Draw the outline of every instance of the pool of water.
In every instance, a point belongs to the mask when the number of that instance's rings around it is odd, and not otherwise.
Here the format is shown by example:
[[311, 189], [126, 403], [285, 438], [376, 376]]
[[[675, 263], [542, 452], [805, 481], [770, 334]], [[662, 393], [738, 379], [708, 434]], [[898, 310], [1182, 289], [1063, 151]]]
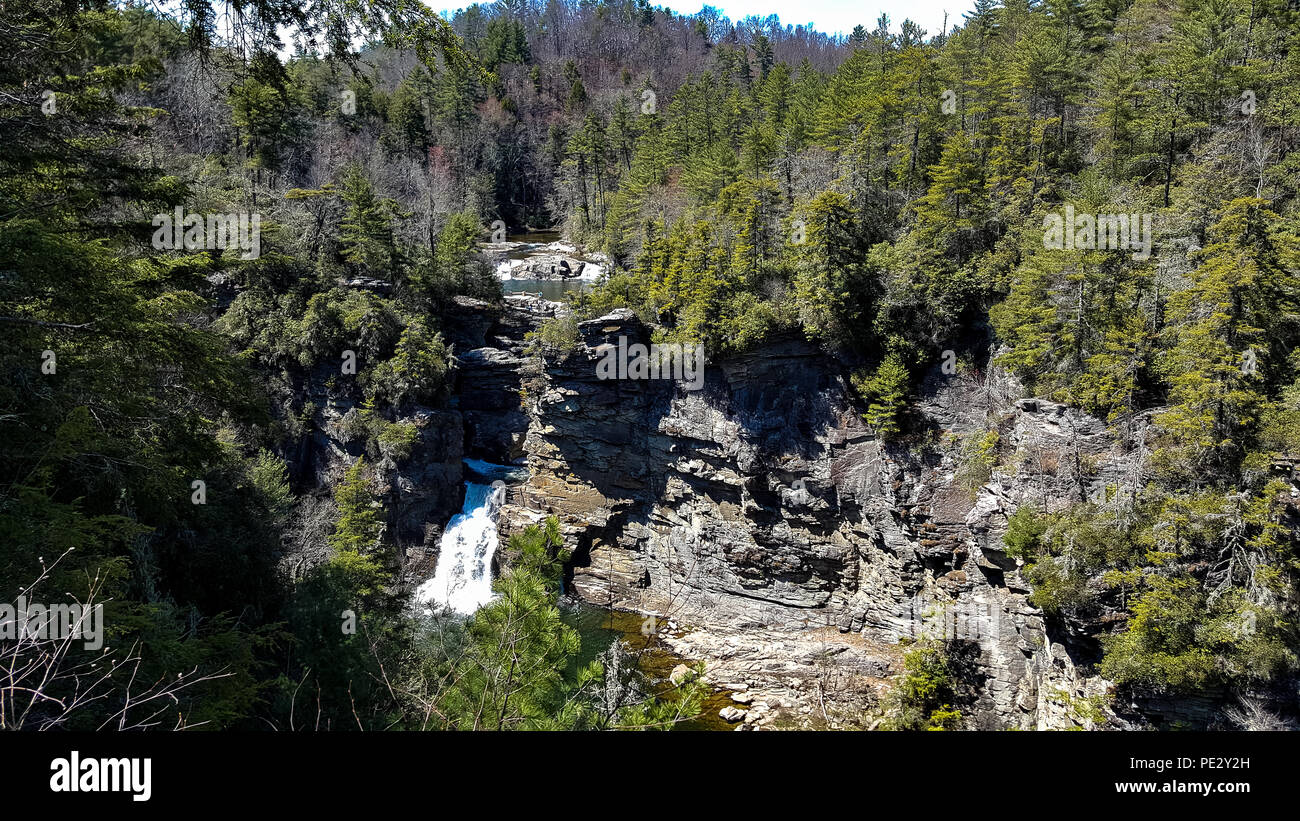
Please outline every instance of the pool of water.
[[520, 483], [527, 479], [528, 472], [526, 467], [518, 465], [502, 465], [490, 463], [479, 459], [467, 458], [462, 460], [465, 469], [472, 479], [479, 480], [490, 484], [494, 481], [499, 480], [509, 483]]
[[[614, 641], [621, 640], [638, 660], [638, 667], [647, 676], [651, 689], [667, 698], [672, 698], [674, 689], [668, 680], [673, 668], [682, 663], [690, 663], [667, 649], [656, 635], [646, 636], [640, 632], [645, 616], [641, 614], [610, 610], [582, 603], [562, 604], [562, 620], [578, 631], [581, 638], [581, 651], [571, 664], [569, 672], [574, 673], [608, 649]], [[731, 730], [736, 726], [720, 718], [719, 712], [723, 707], [735, 705], [726, 691], [711, 694], [705, 698], [701, 714], [696, 718], [679, 724], [673, 729], [690, 730]]]
[[506, 240], [510, 242], [518, 242], [538, 244], [546, 244], [562, 240], [561, 233], [558, 229], [542, 229], [515, 234], [510, 234], [506, 236]]
[[501, 282], [505, 294], [516, 293], [526, 293], [534, 295], [540, 294], [544, 299], [560, 302], [566, 301], [566, 295], [579, 293], [591, 287], [591, 283], [579, 280], [535, 280], [514, 279]]

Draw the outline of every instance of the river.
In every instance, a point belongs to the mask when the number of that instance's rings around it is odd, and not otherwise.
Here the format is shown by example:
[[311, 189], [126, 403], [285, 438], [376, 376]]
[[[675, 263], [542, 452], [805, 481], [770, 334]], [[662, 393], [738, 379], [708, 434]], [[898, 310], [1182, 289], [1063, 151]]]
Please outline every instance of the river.
[[[504, 258], [507, 262], [527, 259], [537, 256], [552, 256], [558, 253], [572, 256], [585, 262], [600, 274], [604, 273], [604, 265], [600, 263], [578, 255], [574, 247], [564, 244], [559, 230], [539, 230], [508, 235], [505, 242], [517, 244], [505, 252]], [[575, 295], [591, 288], [593, 284], [593, 276], [583, 278], [575, 277], [568, 279], [504, 279], [502, 285], [504, 293], [526, 293], [539, 296], [550, 301], [563, 302], [571, 295]], [[506, 271], [510, 267], [504, 263]]]
[[[642, 614], [612, 610], [578, 601], [566, 599], [561, 602], [563, 621], [576, 629], [581, 637], [581, 649], [567, 671], [571, 674], [607, 650], [615, 640], [622, 641], [627, 649], [638, 658], [638, 668], [645, 677], [650, 691], [669, 699], [674, 697], [674, 689], [668, 678], [677, 665], [690, 662], [672, 653], [656, 635], [644, 636], [641, 627], [646, 617]], [[727, 691], [710, 693], [705, 699], [700, 716], [674, 726], [674, 730], [732, 730], [735, 726], [720, 717], [719, 712], [723, 707], [736, 706]]]
[[556, 302], [565, 302], [569, 295], [576, 295], [591, 288], [592, 282], [575, 279], [563, 280], [547, 280], [511, 279], [502, 282], [503, 293], [526, 293], [540, 296], [545, 299]]

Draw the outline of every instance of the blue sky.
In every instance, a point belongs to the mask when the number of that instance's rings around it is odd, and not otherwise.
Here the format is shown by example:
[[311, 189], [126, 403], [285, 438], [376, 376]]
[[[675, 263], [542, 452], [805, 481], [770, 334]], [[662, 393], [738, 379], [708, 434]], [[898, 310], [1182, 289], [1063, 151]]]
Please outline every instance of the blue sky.
[[[948, 10], [949, 27], [961, 22], [963, 13], [973, 8], [972, 0], [870, 0], [866, 2], [847, 0], [719, 0], [707, 4], [718, 8], [734, 21], [749, 15], [765, 16], [776, 13], [783, 23], [798, 25], [812, 22], [818, 31], [847, 34], [859, 23], [869, 30], [874, 29], [876, 20], [882, 11], [890, 16], [892, 30], [897, 31], [902, 20], [909, 17], [932, 35], [938, 33], [943, 26], [944, 10]], [[704, 3], [670, 1], [653, 3], [684, 13], [697, 12]]]
[[[796, 25], [813, 23], [815, 28], [826, 33], [848, 33], [859, 23], [869, 30], [874, 28], [876, 19], [882, 11], [890, 16], [892, 30], [897, 31], [902, 20], [909, 17], [932, 35], [939, 33], [947, 9], [949, 27], [961, 23], [963, 14], [973, 8], [973, 0], [852, 0], [714, 0], [709, 3], [734, 21], [750, 15], [766, 16], [777, 13], [783, 23]], [[695, 13], [705, 4], [703, 0], [652, 0], [653, 5], [668, 7], [679, 13]], [[435, 0], [426, 0], [437, 9], [442, 5]], [[459, 8], [471, 4], [467, 2], [448, 7]]]

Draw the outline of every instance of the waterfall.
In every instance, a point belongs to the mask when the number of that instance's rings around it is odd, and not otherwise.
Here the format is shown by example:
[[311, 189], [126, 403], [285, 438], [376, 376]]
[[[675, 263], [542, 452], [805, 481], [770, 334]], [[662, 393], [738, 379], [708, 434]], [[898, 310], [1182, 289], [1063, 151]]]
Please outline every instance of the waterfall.
[[441, 537], [435, 575], [416, 590], [415, 599], [417, 605], [427, 613], [439, 606], [447, 606], [457, 613], [469, 615], [492, 599], [491, 562], [498, 544], [496, 519], [505, 494], [505, 485], [499, 481], [491, 485], [467, 482], [462, 512], [453, 517]]

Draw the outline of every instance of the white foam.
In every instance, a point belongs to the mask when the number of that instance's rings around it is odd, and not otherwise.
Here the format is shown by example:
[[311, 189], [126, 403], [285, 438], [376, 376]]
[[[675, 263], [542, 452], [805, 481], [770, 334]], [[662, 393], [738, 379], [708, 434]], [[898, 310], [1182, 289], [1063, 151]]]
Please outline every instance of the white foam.
[[414, 596], [416, 604], [426, 612], [431, 612], [435, 605], [450, 607], [456, 613], [470, 615], [493, 598], [491, 570], [491, 562], [498, 545], [497, 518], [505, 493], [504, 484], [487, 485], [467, 482], [462, 512], [452, 518], [440, 540], [438, 559], [434, 577], [420, 585]]

